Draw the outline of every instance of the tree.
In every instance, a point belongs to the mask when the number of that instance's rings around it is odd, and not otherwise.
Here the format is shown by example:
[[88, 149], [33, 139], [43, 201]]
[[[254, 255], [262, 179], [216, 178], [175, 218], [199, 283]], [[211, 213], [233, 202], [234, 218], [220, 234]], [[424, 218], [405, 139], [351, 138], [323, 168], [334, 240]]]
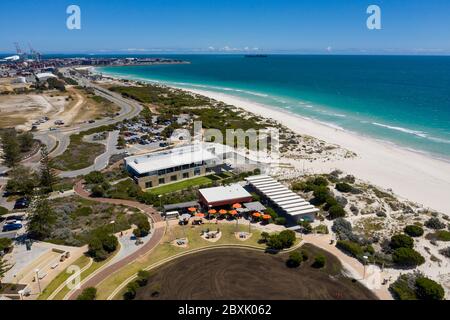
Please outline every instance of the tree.
[[20, 147], [15, 130], [11, 130], [13, 131], [8, 131], [3, 133], [1, 137], [1, 144], [3, 152], [1, 158], [3, 159], [4, 163], [7, 167], [12, 168], [18, 165], [21, 159]]
[[40, 184], [44, 191], [52, 192], [54, 189], [54, 185], [57, 183], [58, 179], [56, 172], [52, 169], [53, 160], [49, 157], [49, 153], [46, 146], [43, 146], [41, 150], [41, 156], [40, 179]]
[[53, 225], [56, 221], [56, 215], [51, 207], [48, 201], [45, 197], [40, 197], [37, 201], [35, 206], [31, 214], [28, 225], [28, 230], [29, 234], [32, 239], [40, 240], [44, 240], [48, 238], [51, 234], [53, 230]]
[[328, 218], [332, 220], [339, 218], [342, 218], [346, 216], [346, 213], [344, 209], [341, 205], [337, 204], [338, 205], [333, 205], [328, 211], [329, 213]]
[[424, 257], [418, 252], [413, 249], [409, 248], [406, 248], [402, 247], [404, 248], [399, 248], [395, 250], [392, 256], [393, 262], [398, 265], [402, 267], [406, 267], [409, 268], [418, 266], [423, 264], [425, 261]]
[[21, 152], [27, 152], [31, 150], [34, 144], [34, 138], [32, 133], [31, 132], [27, 132], [17, 136], [18, 142], [19, 143]]
[[267, 243], [270, 238], [270, 234], [266, 232], [262, 232], [261, 234], [261, 238], [262, 242], [263, 242]]
[[126, 146], [126, 139], [125, 141], [124, 137], [120, 136], [118, 139], [117, 146], [119, 149], [124, 149]]
[[322, 255], [317, 255], [319, 256], [316, 256], [313, 265], [312, 263], [312, 267], [319, 269], [324, 267], [326, 262], [326, 257]]
[[299, 267], [302, 261], [303, 261], [303, 257], [301, 253], [297, 251], [293, 251], [295, 252], [290, 253], [289, 258], [286, 263], [286, 265], [290, 268], [295, 268]]
[[85, 300], [83, 301], [92, 300], [96, 300], [97, 294], [97, 289], [93, 287], [89, 287], [89, 288], [84, 289], [81, 294], [77, 297], [77, 300]]
[[285, 225], [286, 223], [286, 218], [284, 217], [277, 217], [275, 220], [275, 224], [278, 225]]
[[12, 247], [12, 240], [8, 238], [0, 238], [0, 253], [1, 253]]
[[148, 282], [148, 278], [150, 277], [150, 273], [149, 271], [141, 270], [138, 273], [138, 279], [136, 281], [140, 287], [142, 287], [146, 286]]
[[13, 193], [22, 194], [27, 197], [32, 197], [34, 190], [37, 185], [37, 181], [35, 173], [29, 168], [19, 165], [11, 169], [8, 174], [10, 179], [8, 181], [6, 188], [7, 192]]
[[413, 248], [414, 246], [414, 240], [410, 237], [406, 235], [402, 234], [400, 234], [392, 236], [390, 243], [390, 247], [393, 249], [404, 248]]
[[428, 278], [422, 276], [417, 278], [415, 283], [416, 287], [416, 294], [419, 299], [424, 300], [443, 300], [445, 295], [445, 292], [442, 286], [436, 282]]
[[409, 225], [405, 227], [404, 232], [408, 235], [412, 237], [419, 237], [423, 235], [424, 233], [424, 231], [422, 227], [415, 225]]

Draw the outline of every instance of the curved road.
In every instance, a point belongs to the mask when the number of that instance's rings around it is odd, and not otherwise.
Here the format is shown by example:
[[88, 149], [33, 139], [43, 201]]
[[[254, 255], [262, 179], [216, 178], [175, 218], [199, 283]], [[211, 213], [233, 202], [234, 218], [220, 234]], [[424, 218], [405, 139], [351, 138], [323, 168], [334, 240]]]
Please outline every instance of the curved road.
[[157, 211], [153, 207], [134, 201], [114, 199], [98, 198], [91, 198], [89, 193], [84, 189], [82, 179], [75, 186], [75, 191], [77, 195], [83, 198], [102, 203], [106, 203], [116, 205], [123, 205], [133, 207], [141, 210], [146, 213], [153, 222], [154, 226], [151, 239], [138, 250], [115, 263], [108, 265], [101, 269], [100, 269], [89, 278], [81, 285], [81, 289], [74, 291], [68, 295], [70, 300], [74, 300], [81, 293], [83, 289], [90, 287], [94, 287], [115, 272], [132, 262], [147, 254], [151, 251], [159, 244], [163, 237], [165, 232], [165, 223]]
[[70, 143], [70, 136], [77, 133], [102, 126], [115, 124], [127, 119], [131, 119], [137, 116], [144, 109], [141, 105], [135, 101], [124, 98], [119, 94], [110, 91], [92, 83], [84, 79], [76, 79], [80, 84], [94, 89], [96, 95], [100, 96], [119, 106], [121, 110], [119, 115], [113, 118], [100, 120], [93, 123], [86, 123], [73, 127], [65, 128], [61, 128], [54, 131], [42, 131], [34, 133], [35, 139], [39, 140], [44, 144], [45, 144], [50, 152], [50, 156], [56, 157], [64, 153]]

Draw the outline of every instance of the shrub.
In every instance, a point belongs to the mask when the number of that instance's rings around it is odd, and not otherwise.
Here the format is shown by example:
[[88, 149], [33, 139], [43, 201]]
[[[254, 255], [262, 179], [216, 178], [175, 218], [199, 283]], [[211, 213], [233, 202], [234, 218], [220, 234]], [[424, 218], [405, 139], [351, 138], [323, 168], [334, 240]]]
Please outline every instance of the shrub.
[[449, 247], [439, 250], [439, 253], [444, 256], [448, 258], [450, 258], [450, 247]]
[[77, 297], [77, 300], [95, 300], [97, 296], [97, 289], [93, 287], [89, 287], [89, 288], [84, 289], [81, 294]]
[[138, 279], [136, 281], [140, 287], [142, 287], [146, 286], [148, 282], [148, 278], [150, 277], [150, 272], [144, 270], [140, 270], [138, 273]]
[[286, 263], [288, 267], [293, 268], [299, 267], [302, 261], [303, 261], [303, 257], [301, 253], [297, 251], [290, 253], [289, 258]]
[[416, 288], [416, 294], [419, 299], [424, 300], [443, 300], [445, 295], [445, 293], [443, 287], [439, 284], [432, 280], [425, 277], [418, 277], [415, 282]]
[[139, 289], [139, 285], [135, 280], [127, 285], [127, 289], [125, 293], [124, 294], [124, 299], [127, 300], [133, 300], [136, 296], [137, 290]]
[[324, 187], [328, 186], [329, 182], [328, 181], [325, 177], [321, 176], [317, 177], [312, 180], [312, 183], [316, 186], [320, 186]]
[[396, 281], [389, 286], [389, 289], [395, 299], [400, 300], [418, 300], [415, 291], [415, 276], [412, 274], [404, 274], [399, 277]]
[[272, 249], [281, 250], [286, 248], [290, 248], [295, 242], [296, 236], [295, 237], [295, 232], [290, 230], [285, 230], [277, 234], [271, 235], [267, 243], [268, 247]]
[[339, 240], [341, 241], [337, 241], [336, 247], [340, 249], [350, 255], [354, 257], [358, 257], [363, 255], [364, 254], [364, 250], [363, 249], [358, 243], [347, 240]]
[[106, 181], [105, 177], [102, 172], [96, 171], [95, 171], [88, 174], [84, 177], [85, 182], [88, 184], [100, 184]]
[[312, 267], [319, 269], [324, 267], [326, 262], [326, 260], [325, 256], [321, 255], [317, 256], [316, 256], [313, 265], [312, 263]]
[[343, 207], [338, 204], [337, 205], [333, 205], [329, 210], [329, 219], [333, 220], [338, 218], [342, 218], [345, 217], [346, 213]]
[[409, 225], [405, 227], [404, 232], [408, 235], [412, 237], [419, 237], [423, 235], [424, 233], [424, 231], [422, 227], [415, 225]]
[[390, 247], [393, 249], [404, 248], [413, 248], [414, 246], [414, 240], [410, 237], [406, 235], [402, 234], [400, 234], [392, 236], [390, 243]]
[[314, 194], [313, 192], [314, 197], [313, 202], [318, 205], [324, 204], [330, 196], [330, 193], [327, 187], [318, 187], [314, 190]]
[[446, 242], [450, 241], [450, 232], [445, 230], [440, 230], [435, 233], [435, 235], [436, 239], [440, 241], [444, 241]]
[[88, 254], [92, 257], [97, 261], [102, 261], [106, 259], [110, 253], [114, 252], [117, 248], [118, 242], [117, 238], [113, 235], [109, 234], [103, 229], [98, 229], [93, 232], [88, 242], [89, 249], [88, 250]]
[[8, 212], [8, 209], [5, 208], [0, 206], [0, 216], [8, 214], [9, 210]]
[[275, 224], [280, 225], [285, 225], [286, 223], [286, 218], [284, 217], [277, 217], [275, 220]]
[[413, 249], [409, 248], [405, 248], [403, 247], [395, 250], [392, 256], [393, 262], [398, 265], [402, 267], [415, 267], [423, 264], [425, 261], [424, 257], [418, 252]]
[[8, 238], [0, 238], [0, 252], [3, 252], [8, 249], [12, 246], [12, 240]]
[[343, 193], [350, 193], [352, 190], [353, 189], [352, 186], [344, 182], [342, 183], [337, 183], [336, 186], [336, 190], [337, 190]]
[[445, 223], [441, 222], [438, 218], [434, 217], [433, 217], [426, 221], [425, 226], [431, 229], [440, 230], [445, 228]]

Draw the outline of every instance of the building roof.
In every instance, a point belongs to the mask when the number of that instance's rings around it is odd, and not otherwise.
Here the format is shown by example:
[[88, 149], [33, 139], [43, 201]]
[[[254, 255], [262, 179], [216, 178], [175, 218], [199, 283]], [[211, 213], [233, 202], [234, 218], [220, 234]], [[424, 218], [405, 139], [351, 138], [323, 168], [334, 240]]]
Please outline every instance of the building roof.
[[259, 175], [246, 178], [246, 181], [286, 213], [292, 216], [296, 216], [317, 213], [319, 210], [298, 195], [279, 183], [274, 179], [266, 175]]
[[165, 211], [170, 211], [178, 209], [184, 209], [192, 207], [199, 207], [199, 203], [195, 201], [191, 201], [193, 202], [188, 202], [173, 204], [163, 206]]
[[238, 184], [233, 184], [235, 185], [217, 187], [213, 188], [204, 189], [200, 189], [199, 191], [203, 198], [209, 203], [216, 203], [235, 200], [243, 199], [252, 197], [250, 193], [245, 190], [242, 186]]
[[35, 75], [37, 76], [36, 77], [39, 79], [44, 78], [48, 78], [52, 77], [53, 78], [57, 78], [54, 74], [50, 73], [39, 73]]
[[259, 202], [252, 202], [250, 203], [244, 203], [244, 207], [249, 210], [252, 211], [257, 211], [261, 212], [266, 210], [267, 209], [264, 205]]
[[193, 145], [191, 146], [183, 147], [154, 153], [150, 153], [145, 155], [129, 157], [125, 159], [125, 163], [132, 168], [139, 174], [160, 170], [193, 163], [201, 163], [202, 161], [219, 160], [216, 155], [198, 145]]

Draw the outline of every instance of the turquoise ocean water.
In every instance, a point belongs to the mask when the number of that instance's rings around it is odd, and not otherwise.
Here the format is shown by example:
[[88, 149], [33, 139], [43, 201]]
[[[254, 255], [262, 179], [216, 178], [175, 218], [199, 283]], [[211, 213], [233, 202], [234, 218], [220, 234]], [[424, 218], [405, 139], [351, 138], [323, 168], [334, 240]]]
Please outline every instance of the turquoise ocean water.
[[103, 73], [127, 78], [159, 82], [174, 86], [219, 92], [250, 100], [311, 118], [329, 125], [390, 142], [418, 151], [428, 153], [441, 158], [450, 159], [450, 57], [416, 56], [340, 56], [270, 55], [266, 58], [247, 58], [242, 55], [176, 55], [180, 59], [188, 60], [192, 64], [180, 65], [140, 66], [124, 67], [107, 67], [98, 69]]

